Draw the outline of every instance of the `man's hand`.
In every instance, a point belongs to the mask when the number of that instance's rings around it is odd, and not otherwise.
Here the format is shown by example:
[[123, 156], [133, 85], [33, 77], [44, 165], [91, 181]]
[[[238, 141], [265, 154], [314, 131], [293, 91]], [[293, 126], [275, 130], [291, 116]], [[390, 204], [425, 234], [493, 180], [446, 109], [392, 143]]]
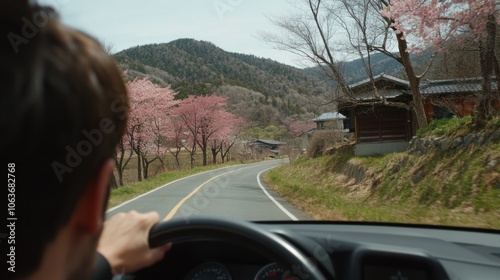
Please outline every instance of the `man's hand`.
[[109, 263], [111, 267], [113, 274], [132, 272], [151, 265], [163, 258], [164, 254], [172, 247], [171, 243], [165, 245], [154, 249], [150, 249], [148, 243], [148, 236], [151, 228], [159, 222], [159, 215], [155, 212], [143, 214], [133, 211], [126, 213], [119, 213], [104, 223], [104, 228], [98, 246], [97, 251], [104, 256]]

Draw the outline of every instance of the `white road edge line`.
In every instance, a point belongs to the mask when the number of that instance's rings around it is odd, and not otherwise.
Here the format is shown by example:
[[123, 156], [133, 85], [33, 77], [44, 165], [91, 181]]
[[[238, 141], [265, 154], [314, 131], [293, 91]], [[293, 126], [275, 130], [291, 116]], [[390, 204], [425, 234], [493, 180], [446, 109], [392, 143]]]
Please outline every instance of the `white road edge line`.
[[[217, 169], [210, 170], [203, 172], [195, 174], [175, 180], [145, 193], [126, 201], [122, 203], [107, 210], [106, 213], [107, 214], [123, 206], [140, 198], [147, 195], [160, 189], [168, 186], [182, 180], [207, 173], [230, 167], [235, 167], [240, 166], [246, 164], [239, 164], [235, 165], [226, 167], [222, 167]], [[258, 162], [261, 163], [270, 163], [268, 162]]]
[[261, 174], [271, 169], [279, 166], [272, 167], [264, 170], [257, 174], [257, 181], [260, 187], [263, 191], [269, 198], [272, 201], [277, 205], [277, 207], [281, 209], [290, 219], [294, 221], [298, 221], [299, 219], [288, 211], [285, 207], [284, 207], [273, 197], [272, 197], [262, 184], [260, 178]]

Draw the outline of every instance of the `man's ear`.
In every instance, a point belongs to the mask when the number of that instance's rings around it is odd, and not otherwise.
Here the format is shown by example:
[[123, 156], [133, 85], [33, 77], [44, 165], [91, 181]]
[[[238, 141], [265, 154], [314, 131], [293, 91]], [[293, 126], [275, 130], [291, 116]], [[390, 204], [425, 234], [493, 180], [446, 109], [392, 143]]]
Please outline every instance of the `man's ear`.
[[82, 231], [89, 234], [95, 234], [101, 229], [103, 222], [103, 214], [105, 210], [104, 208], [107, 203], [103, 200], [107, 199], [108, 187], [110, 176], [113, 171], [114, 165], [113, 159], [109, 159], [104, 161], [95, 176], [90, 180], [82, 197], [75, 211], [74, 218], [78, 231]]

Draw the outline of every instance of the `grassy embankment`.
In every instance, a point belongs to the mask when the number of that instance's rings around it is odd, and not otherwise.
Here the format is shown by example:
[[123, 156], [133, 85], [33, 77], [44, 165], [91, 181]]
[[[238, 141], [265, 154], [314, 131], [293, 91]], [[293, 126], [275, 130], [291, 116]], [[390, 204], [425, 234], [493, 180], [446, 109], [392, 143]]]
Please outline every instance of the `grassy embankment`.
[[[440, 152], [430, 152], [424, 155], [416, 155], [405, 152], [373, 157], [357, 157], [346, 154], [338, 154], [312, 159], [300, 159], [293, 163], [274, 169], [267, 173], [266, 180], [275, 190], [314, 219], [376, 221], [449, 225], [500, 229], [500, 143], [491, 143], [484, 147], [472, 147], [456, 151]], [[419, 131], [419, 136], [449, 136], [464, 135], [471, 132], [469, 119], [434, 122], [424, 131]], [[500, 127], [500, 119], [495, 119], [486, 130], [491, 131]]]

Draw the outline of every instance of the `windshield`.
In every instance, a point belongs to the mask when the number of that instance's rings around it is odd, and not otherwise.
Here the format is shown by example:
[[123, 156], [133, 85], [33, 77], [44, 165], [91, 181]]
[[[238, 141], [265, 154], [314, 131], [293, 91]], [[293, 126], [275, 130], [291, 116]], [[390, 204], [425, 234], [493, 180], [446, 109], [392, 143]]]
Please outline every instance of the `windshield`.
[[113, 156], [115, 164], [107, 216], [130, 210], [159, 212], [162, 220], [202, 215], [234, 218], [253, 221], [279, 220], [290, 221], [315, 220], [388, 222], [490, 228], [500, 228], [500, 130], [498, 84], [497, 1], [431, 1], [415, 6], [415, 1], [336, 0], [256, 1], [230, 0], [192, 1], [73, 1], [45, 0], [39, 3], [52, 6], [59, 14], [62, 22], [96, 38], [122, 69], [129, 94], [131, 110], [123, 136]]

